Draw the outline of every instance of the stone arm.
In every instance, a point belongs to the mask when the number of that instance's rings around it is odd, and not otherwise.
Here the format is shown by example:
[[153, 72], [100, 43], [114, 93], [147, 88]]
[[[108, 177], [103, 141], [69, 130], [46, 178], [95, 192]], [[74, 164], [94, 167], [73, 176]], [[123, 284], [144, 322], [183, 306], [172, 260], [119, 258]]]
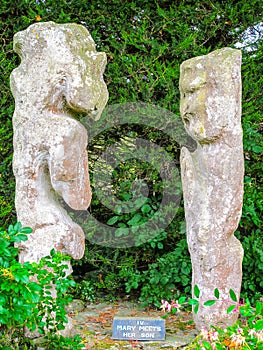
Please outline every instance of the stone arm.
[[86, 149], [87, 145], [87, 134], [85, 129], [81, 124], [72, 119], [64, 121], [73, 124], [70, 129], [67, 124], [67, 128], [60, 127], [61, 129], [59, 134], [62, 139], [59, 144], [54, 143], [50, 145], [49, 150], [50, 157], [49, 162], [49, 168], [51, 183], [53, 188], [73, 210], [86, 210], [90, 204], [91, 198], [91, 192], [89, 180], [88, 163], [88, 158]]

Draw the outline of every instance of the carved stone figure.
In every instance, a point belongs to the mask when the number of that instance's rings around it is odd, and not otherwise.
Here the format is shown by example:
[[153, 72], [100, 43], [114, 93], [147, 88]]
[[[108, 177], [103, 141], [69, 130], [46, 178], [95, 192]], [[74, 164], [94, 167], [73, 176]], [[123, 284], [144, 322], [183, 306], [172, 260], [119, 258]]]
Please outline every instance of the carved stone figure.
[[232, 302], [218, 301], [211, 307], [204, 306], [203, 302], [214, 299], [214, 289], [218, 288], [220, 295], [220, 299], [229, 300], [229, 290], [233, 290], [239, 299], [242, 276], [242, 268], [243, 250], [241, 244], [234, 235], [239, 223], [242, 208], [244, 164], [243, 157], [241, 118], [241, 51], [224, 47], [207, 55], [194, 58], [186, 61], [181, 65], [180, 80], [181, 103], [180, 108], [182, 117], [186, 130], [198, 144], [195, 151], [191, 153], [184, 147], [181, 153], [181, 171], [187, 231], [187, 238], [192, 264], [192, 286], [198, 285], [200, 292], [200, 305], [198, 313], [194, 315], [195, 324], [199, 329], [212, 325], [225, 327], [235, 322], [238, 313], [227, 314], [226, 311]]
[[85, 27], [75, 24], [56, 24], [51, 22], [33, 24], [23, 31], [17, 33], [14, 37], [14, 49], [21, 58], [21, 64], [11, 73], [11, 87], [15, 102], [15, 110], [13, 118], [14, 138], [14, 149], [13, 168], [16, 179], [16, 196], [15, 201], [18, 220], [25, 226], [33, 228], [33, 233], [29, 236], [29, 240], [21, 244], [20, 261], [38, 261], [45, 256], [54, 248], [76, 259], [82, 258], [85, 248], [85, 238], [82, 229], [75, 223], [71, 219], [61, 204], [62, 198], [67, 205], [76, 210], [84, 210], [88, 208], [91, 198], [91, 194], [88, 169], [87, 144], [87, 132], [84, 126], [74, 118], [79, 112], [98, 119], [108, 99], [108, 93], [103, 78], [106, 61], [105, 53], [96, 52], [94, 41]]

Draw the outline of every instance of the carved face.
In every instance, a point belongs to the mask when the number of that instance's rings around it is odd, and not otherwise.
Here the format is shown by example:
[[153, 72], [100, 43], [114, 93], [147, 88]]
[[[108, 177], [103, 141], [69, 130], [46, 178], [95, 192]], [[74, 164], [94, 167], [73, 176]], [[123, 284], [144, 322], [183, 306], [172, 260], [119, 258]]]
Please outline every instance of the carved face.
[[209, 143], [213, 142], [224, 135], [226, 130], [231, 131], [234, 127], [240, 106], [238, 98], [239, 92], [237, 88], [239, 81], [235, 75], [236, 66], [230, 58], [233, 50], [224, 52], [219, 54], [218, 52], [185, 61], [181, 66], [180, 81], [179, 83], [181, 95], [180, 112], [187, 132], [196, 140], [201, 144]]
[[35, 23], [22, 32], [17, 33], [14, 38], [14, 49], [20, 56], [22, 60], [21, 65], [13, 71], [12, 76], [13, 84], [16, 84], [16, 89], [25, 91], [25, 98], [35, 106], [39, 106], [40, 109], [47, 108], [59, 112], [68, 108], [74, 111], [89, 114], [95, 119], [99, 117], [107, 102], [108, 96], [107, 88], [103, 79], [103, 75], [106, 64], [106, 54], [98, 52], [96, 50], [94, 41], [85, 27], [75, 24], [56, 24], [53, 22]]
[[191, 136], [196, 140], [201, 141], [206, 138], [205, 122], [206, 108], [205, 100], [206, 96], [206, 91], [205, 89], [207, 84], [205, 71], [198, 72], [190, 67], [186, 67], [181, 70], [180, 79], [180, 85], [181, 97], [180, 110], [183, 121], [186, 129]]

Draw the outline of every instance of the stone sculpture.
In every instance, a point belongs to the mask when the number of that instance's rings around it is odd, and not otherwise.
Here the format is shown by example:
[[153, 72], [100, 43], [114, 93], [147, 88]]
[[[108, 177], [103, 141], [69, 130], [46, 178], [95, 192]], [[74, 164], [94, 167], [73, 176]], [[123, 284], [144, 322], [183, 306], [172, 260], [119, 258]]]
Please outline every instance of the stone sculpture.
[[74, 118], [79, 112], [98, 119], [108, 99], [107, 88], [102, 77], [106, 63], [106, 57], [105, 53], [96, 52], [94, 41], [85, 27], [75, 24], [56, 24], [52, 22], [34, 24], [14, 35], [14, 50], [21, 58], [21, 64], [11, 73], [11, 87], [15, 102], [15, 110], [13, 118], [14, 138], [14, 149], [13, 168], [16, 179], [16, 196], [15, 201], [18, 221], [24, 226], [29, 226], [34, 230], [27, 241], [20, 245], [20, 261], [38, 261], [44, 256], [49, 255], [51, 249], [59, 250], [75, 259], [82, 258], [85, 247], [85, 238], [82, 229], [72, 221], [61, 203], [62, 198], [67, 205], [76, 210], [84, 210], [88, 208], [91, 198], [88, 168], [87, 145], [87, 132], [83, 125]]
[[212, 325], [225, 327], [234, 323], [237, 319], [238, 313], [227, 314], [226, 311], [232, 302], [218, 301], [211, 307], [204, 306], [203, 302], [214, 299], [214, 289], [218, 288], [221, 299], [229, 300], [229, 290], [233, 290], [239, 299], [242, 276], [242, 268], [243, 250], [241, 244], [233, 234], [238, 225], [242, 210], [244, 165], [243, 156], [241, 118], [241, 51], [233, 49], [226, 48], [198, 57], [186, 61], [181, 65], [180, 80], [181, 103], [180, 108], [181, 114], [186, 130], [198, 144], [196, 149], [192, 154], [184, 147], [181, 152], [181, 171], [187, 231], [187, 238], [192, 264], [192, 286], [198, 285], [200, 292], [200, 304], [198, 313], [194, 315], [195, 324], [199, 329]]

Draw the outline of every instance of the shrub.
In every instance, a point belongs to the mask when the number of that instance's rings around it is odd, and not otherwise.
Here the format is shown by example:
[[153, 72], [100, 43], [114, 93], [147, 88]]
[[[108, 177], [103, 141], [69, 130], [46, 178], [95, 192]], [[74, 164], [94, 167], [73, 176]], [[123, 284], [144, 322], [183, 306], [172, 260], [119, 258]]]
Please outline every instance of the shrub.
[[[74, 281], [65, 276], [65, 269], [69, 266], [64, 263], [70, 258], [60, 253], [52, 250], [49, 256], [42, 258], [39, 263], [34, 263], [26, 262], [22, 264], [17, 261], [17, 258], [19, 250], [13, 244], [27, 240], [27, 235], [33, 231], [30, 228], [22, 227], [19, 222], [14, 225], [10, 225], [7, 231], [0, 230], [0, 336], [0, 343], [4, 348], [13, 349], [17, 349], [25, 343], [29, 350], [33, 343], [24, 337], [24, 328], [27, 327], [29, 331], [38, 331], [39, 333], [47, 336], [47, 340], [59, 331], [64, 329], [67, 322], [66, 312], [64, 306], [70, 301], [70, 296], [66, 293], [68, 288], [74, 285]], [[52, 288], [55, 288], [56, 293], [56, 297], [50, 293]], [[68, 344], [74, 344], [76, 340], [68, 340]]]

